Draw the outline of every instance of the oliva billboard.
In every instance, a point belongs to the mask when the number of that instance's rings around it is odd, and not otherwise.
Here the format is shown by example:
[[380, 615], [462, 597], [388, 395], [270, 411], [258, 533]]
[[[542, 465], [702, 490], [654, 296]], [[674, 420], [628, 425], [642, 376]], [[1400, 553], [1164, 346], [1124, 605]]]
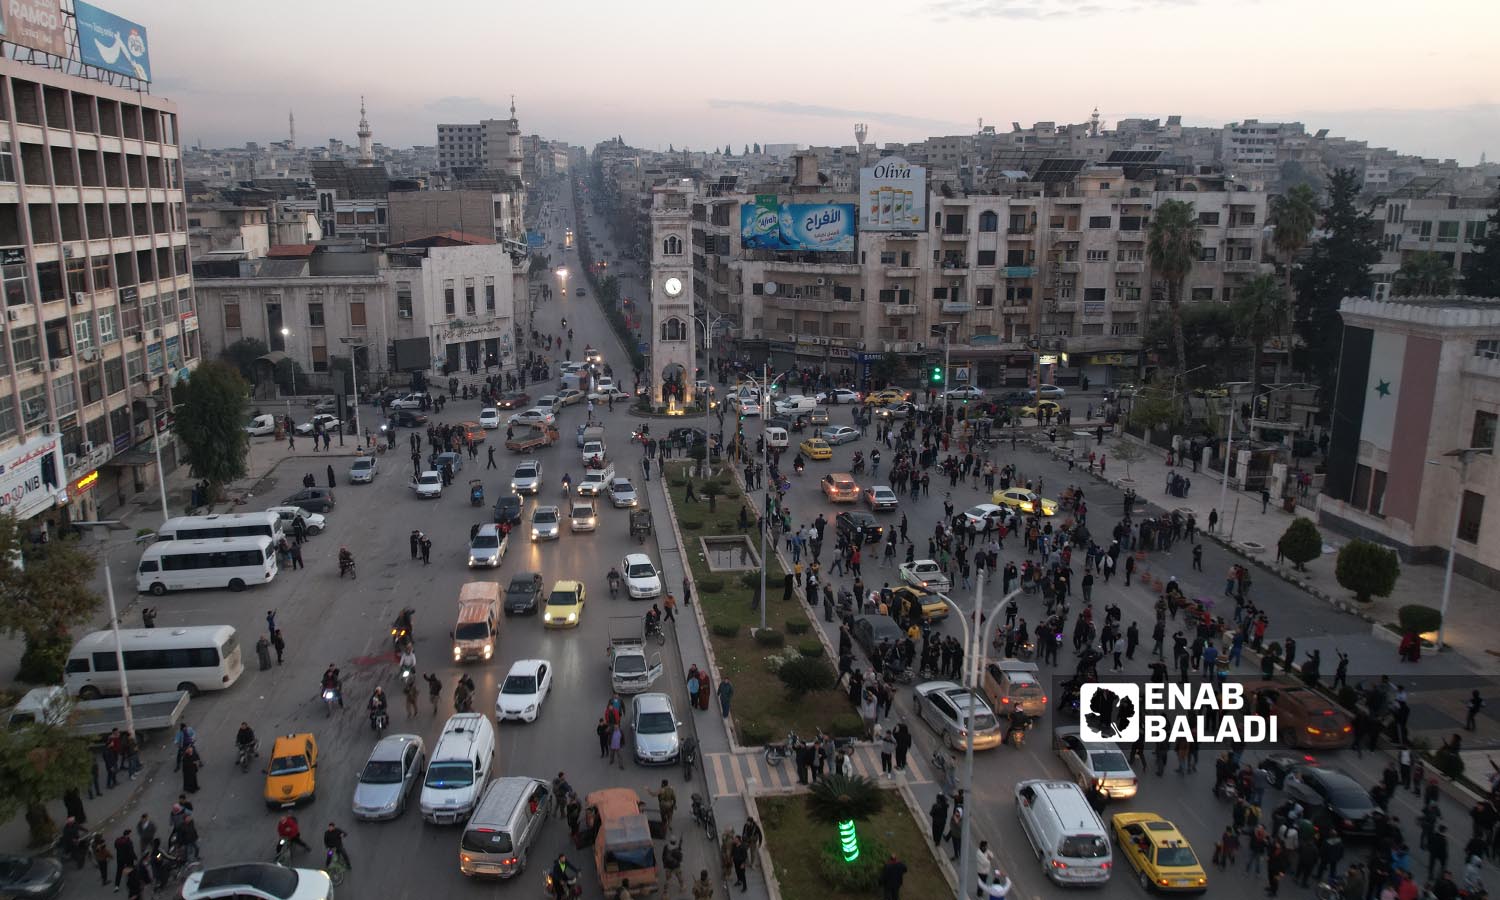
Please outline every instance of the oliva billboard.
[[888, 157], [878, 161], [875, 166], [860, 169], [860, 209], [859, 228], [865, 231], [924, 231], [927, 217], [926, 173], [923, 167], [911, 164], [899, 157]]

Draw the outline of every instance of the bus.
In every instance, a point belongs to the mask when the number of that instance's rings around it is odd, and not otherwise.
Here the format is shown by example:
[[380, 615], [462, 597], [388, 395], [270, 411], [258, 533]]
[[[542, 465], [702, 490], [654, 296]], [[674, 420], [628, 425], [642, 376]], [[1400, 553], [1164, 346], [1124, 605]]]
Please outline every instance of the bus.
[[177, 517], [169, 519], [157, 532], [157, 541], [210, 539], [215, 538], [265, 536], [272, 539], [273, 544], [284, 535], [284, 525], [279, 513], [268, 510], [259, 512]]
[[[233, 685], [243, 673], [242, 652], [235, 628], [227, 625], [121, 630], [119, 634], [129, 689], [135, 694], [182, 690], [194, 695], [204, 691], [224, 690]], [[64, 685], [69, 695], [88, 700], [121, 693], [113, 631], [106, 630], [86, 634], [70, 651], [65, 670]]]
[[153, 544], [144, 553], [138, 567], [137, 590], [159, 596], [170, 590], [225, 587], [238, 592], [249, 586], [269, 583], [279, 573], [276, 546], [270, 537], [256, 536], [198, 540], [175, 540]]

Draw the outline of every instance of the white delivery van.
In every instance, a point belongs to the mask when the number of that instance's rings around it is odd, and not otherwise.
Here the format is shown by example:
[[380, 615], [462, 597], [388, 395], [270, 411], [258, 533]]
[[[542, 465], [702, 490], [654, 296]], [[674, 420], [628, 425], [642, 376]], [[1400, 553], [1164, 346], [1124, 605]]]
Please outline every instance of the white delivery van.
[[456, 824], [469, 818], [493, 771], [496, 741], [494, 727], [487, 717], [477, 713], [461, 713], [449, 718], [431, 753], [419, 800], [422, 817], [433, 824]]

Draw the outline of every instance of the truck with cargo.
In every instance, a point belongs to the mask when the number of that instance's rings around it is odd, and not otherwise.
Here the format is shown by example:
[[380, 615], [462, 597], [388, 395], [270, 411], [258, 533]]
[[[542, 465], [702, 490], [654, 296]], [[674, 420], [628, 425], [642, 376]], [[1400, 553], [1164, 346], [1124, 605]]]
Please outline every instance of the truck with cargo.
[[529, 426], [523, 431], [514, 432], [513, 436], [507, 439], [505, 443], [506, 449], [515, 452], [530, 452], [543, 447], [552, 445], [558, 438], [558, 431], [554, 426]]
[[[115, 729], [127, 730], [124, 697], [115, 697], [92, 700], [71, 700], [62, 686], [33, 688], [12, 708], [6, 712], [7, 727], [14, 729], [37, 723], [65, 726], [71, 733], [82, 736], [105, 736]], [[132, 694], [129, 701], [132, 718], [130, 723], [136, 731], [162, 730], [175, 727], [190, 699], [187, 691]]]
[[639, 693], [648, 689], [658, 680], [663, 671], [660, 653], [654, 653], [648, 658], [645, 645], [645, 620], [638, 616], [614, 616], [609, 619], [608, 626], [609, 644], [607, 648], [611, 687], [616, 693], [623, 694]]

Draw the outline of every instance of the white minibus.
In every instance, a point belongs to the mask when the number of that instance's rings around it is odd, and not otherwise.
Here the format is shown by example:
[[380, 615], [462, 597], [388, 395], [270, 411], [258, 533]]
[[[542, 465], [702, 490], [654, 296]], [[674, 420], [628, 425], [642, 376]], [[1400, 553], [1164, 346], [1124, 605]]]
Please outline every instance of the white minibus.
[[268, 536], [196, 540], [176, 540], [155, 543], [146, 550], [138, 566], [137, 590], [160, 596], [169, 590], [227, 587], [235, 592], [250, 586], [269, 583], [279, 573], [275, 544]]
[[240, 513], [177, 517], [169, 519], [157, 532], [157, 541], [184, 540], [202, 540], [216, 538], [265, 536], [272, 539], [273, 544], [284, 535], [284, 524], [279, 514], [268, 510], [251, 513]]
[[[122, 630], [119, 634], [129, 689], [133, 695], [180, 690], [192, 693], [229, 688], [243, 673], [242, 653], [235, 629], [227, 625]], [[64, 685], [68, 693], [86, 700], [121, 693], [113, 631], [104, 630], [91, 633], [80, 639], [70, 652], [65, 670]]]

